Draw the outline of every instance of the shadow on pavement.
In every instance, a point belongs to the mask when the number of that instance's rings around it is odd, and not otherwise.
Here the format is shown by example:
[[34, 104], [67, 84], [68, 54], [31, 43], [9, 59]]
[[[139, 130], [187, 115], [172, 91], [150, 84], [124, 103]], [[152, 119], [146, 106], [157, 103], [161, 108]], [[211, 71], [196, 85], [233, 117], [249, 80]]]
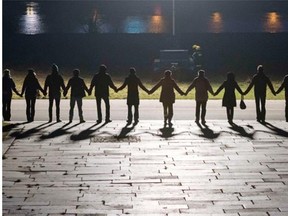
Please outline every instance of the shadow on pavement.
[[78, 123], [69, 127], [66, 127], [70, 124], [69, 122], [65, 124], [60, 128], [53, 131], [47, 135], [44, 135], [44, 134], [40, 136], [40, 140], [50, 139], [53, 138], [61, 136], [67, 134], [71, 133], [69, 132], [68, 131], [68, 130], [80, 124], [81, 123]]
[[16, 138], [17, 139], [21, 139], [26, 138], [34, 134], [39, 132], [40, 131], [53, 125], [57, 123], [56, 122], [51, 124], [50, 125], [48, 122], [41, 124], [33, 128], [29, 129], [26, 132], [25, 130], [22, 132], [15, 132], [9, 135]]
[[247, 133], [245, 129], [241, 126], [238, 125], [234, 123], [233, 124], [232, 122], [231, 127], [228, 127], [232, 130], [238, 132], [239, 135], [243, 137], [246, 137], [250, 139], [254, 139], [254, 137], [255, 131], [254, 131], [251, 133]]
[[208, 125], [204, 124], [203, 123], [203, 127], [200, 123], [197, 123], [197, 125], [200, 129], [203, 134], [201, 134], [198, 136], [210, 139], [217, 139], [219, 137], [220, 133], [216, 133], [211, 129], [210, 129]]
[[122, 128], [120, 134], [116, 136], [117, 139], [121, 139], [126, 138], [128, 137], [128, 133], [129, 133], [135, 128], [136, 124], [134, 124], [130, 127], [128, 127], [129, 125], [127, 124], [126, 126]]
[[[288, 137], [288, 132], [282, 129], [275, 126], [268, 122], [262, 122], [261, 124], [266, 127], [272, 131], [272, 135], [273, 134], [284, 137]], [[266, 132], [268, 131], [263, 131]]]
[[94, 136], [92, 134], [100, 129], [106, 125], [108, 123], [105, 123], [94, 129], [91, 129], [94, 127], [100, 124], [101, 123], [97, 123], [93, 125], [86, 129], [82, 131], [78, 134], [72, 134], [70, 137], [71, 140], [74, 141], [84, 140], [90, 138]]

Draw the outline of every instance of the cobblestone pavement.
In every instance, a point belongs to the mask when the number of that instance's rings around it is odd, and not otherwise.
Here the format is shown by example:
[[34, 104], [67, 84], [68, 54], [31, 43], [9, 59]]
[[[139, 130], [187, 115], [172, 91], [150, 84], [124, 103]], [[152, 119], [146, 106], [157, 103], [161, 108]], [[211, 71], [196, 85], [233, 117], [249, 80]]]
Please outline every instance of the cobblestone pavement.
[[114, 215], [129, 214], [180, 215], [272, 216], [288, 216], [288, 123], [281, 121], [272, 121], [263, 126], [255, 121], [236, 121], [237, 125], [231, 126], [225, 121], [208, 121], [207, 127], [200, 127], [191, 121], [175, 121], [173, 129], [163, 128], [162, 121], [141, 121], [136, 127], [125, 127], [125, 121], [114, 121], [106, 125], [89, 122], [82, 124], [75, 122], [71, 124], [38, 122], [23, 124], [14, 122], [10, 127], [10, 139], [4, 140], [3, 151], [3, 215], [58, 215], [62, 214], [73, 215], [77, 214], [96, 215]]

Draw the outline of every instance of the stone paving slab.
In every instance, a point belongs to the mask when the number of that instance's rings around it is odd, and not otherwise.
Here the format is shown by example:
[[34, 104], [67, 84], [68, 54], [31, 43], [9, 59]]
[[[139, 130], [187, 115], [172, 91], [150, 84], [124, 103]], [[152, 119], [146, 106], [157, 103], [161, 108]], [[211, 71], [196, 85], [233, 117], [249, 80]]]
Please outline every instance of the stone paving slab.
[[106, 125], [89, 122], [82, 124], [75, 122], [68, 124], [64, 122], [59, 123], [35, 122], [27, 124], [12, 122], [9, 140], [5, 141], [3, 156], [3, 184], [2, 189], [3, 215], [132, 215], [168, 215], [221, 216], [288, 216], [288, 124], [283, 121], [272, 121], [266, 124], [260, 124], [254, 121], [236, 121], [237, 125], [231, 126], [225, 121], [209, 121], [206, 126], [199, 127], [193, 121], [174, 121], [174, 128], [163, 128], [162, 121], [154, 120], [145, 120], [134, 126], [125, 127], [124, 121], [114, 121]]

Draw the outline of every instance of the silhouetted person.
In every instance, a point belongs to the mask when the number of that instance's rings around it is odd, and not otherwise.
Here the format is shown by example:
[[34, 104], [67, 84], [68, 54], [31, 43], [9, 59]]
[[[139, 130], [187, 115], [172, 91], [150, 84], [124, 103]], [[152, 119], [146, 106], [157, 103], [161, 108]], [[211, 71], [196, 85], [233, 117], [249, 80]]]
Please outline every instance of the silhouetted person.
[[246, 95], [252, 88], [254, 85], [254, 93], [256, 105], [256, 109], [257, 119], [258, 122], [265, 122], [266, 110], [265, 106], [266, 104], [266, 95], [267, 85], [268, 85], [272, 93], [276, 96], [275, 91], [271, 82], [269, 78], [264, 74], [264, 70], [262, 65], [259, 65], [257, 68], [257, 72], [253, 77], [251, 82], [247, 89], [244, 93]]
[[64, 92], [64, 96], [66, 96], [69, 89], [71, 88], [70, 102], [69, 121], [70, 123], [71, 121], [72, 123], [75, 104], [76, 101], [78, 107], [78, 111], [80, 122], [80, 123], [84, 123], [85, 121], [83, 117], [82, 102], [82, 98], [86, 96], [85, 94], [85, 90], [88, 94], [89, 92], [89, 91], [84, 81], [80, 76], [79, 78], [80, 70], [78, 69], [74, 69], [73, 72], [73, 77], [69, 79], [67, 86]]
[[171, 78], [172, 72], [169, 70], [164, 71], [165, 77], [160, 80], [150, 91], [149, 93], [151, 94], [156, 91], [159, 87], [162, 87], [160, 97], [160, 103], [161, 101], [163, 105], [164, 115], [164, 127], [166, 127], [167, 123], [167, 119], [168, 121], [169, 127], [172, 127], [172, 123], [173, 111], [173, 103], [175, 103], [175, 97], [174, 88], [180, 95], [184, 95], [184, 92], [179, 88], [174, 79]]
[[35, 111], [35, 107], [36, 99], [38, 95], [38, 90], [39, 90], [45, 95], [46, 95], [44, 90], [43, 89], [40, 85], [35, 72], [33, 69], [29, 69], [28, 72], [27, 76], [25, 78], [22, 89], [21, 96], [22, 97], [25, 91], [26, 109], [26, 113], [27, 121], [30, 122], [34, 121]]
[[11, 76], [10, 71], [11, 70], [5, 69], [2, 81], [3, 89], [2, 88], [3, 92], [2, 105], [3, 106], [2, 109], [4, 121], [10, 121], [11, 115], [11, 109], [12, 91], [14, 91], [17, 95], [21, 96], [19, 92], [17, 91], [16, 86]]
[[213, 95], [214, 93], [209, 81], [208, 80], [205, 76], [205, 71], [203, 70], [199, 70], [198, 72], [198, 76], [194, 79], [192, 83], [188, 88], [185, 94], [187, 95], [194, 87], [196, 91], [195, 95], [196, 105], [196, 118], [195, 122], [198, 124], [199, 123], [200, 115], [200, 108], [202, 108], [201, 116], [201, 120], [202, 124], [205, 124], [206, 123], [205, 119], [206, 113], [206, 107], [208, 99], [208, 91]]
[[127, 86], [128, 86], [128, 93], [127, 97], [128, 113], [127, 124], [131, 124], [132, 122], [132, 108], [134, 105], [134, 121], [136, 125], [139, 121], [139, 95], [138, 86], [146, 92], [149, 93], [148, 89], [143, 85], [140, 79], [136, 76], [136, 72], [135, 68], [130, 68], [130, 73], [128, 77], [125, 80], [122, 86], [117, 89], [117, 91], [119, 91], [123, 89]]
[[52, 67], [52, 73], [46, 77], [44, 89], [44, 90], [47, 95], [47, 90], [49, 87], [49, 106], [48, 110], [49, 114], [49, 122], [52, 122], [52, 114], [53, 102], [55, 99], [56, 109], [56, 118], [57, 122], [61, 122], [60, 115], [60, 107], [61, 91], [61, 87], [63, 91], [65, 90], [65, 86], [64, 81], [62, 77], [59, 73], [58, 66], [55, 64], [53, 64]]
[[284, 79], [281, 85], [277, 91], [276, 90], [276, 94], [279, 94], [284, 88], [285, 92], [285, 114], [286, 122], [288, 122], [288, 76], [287, 74], [284, 78]]
[[236, 107], [236, 102], [235, 89], [242, 95], [243, 93], [237, 82], [235, 80], [235, 75], [232, 73], [228, 73], [227, 76], [227, 80], [223, 82], [223, 83], [214, 94], [215, 95], [219, 94], [224, 88], [225, 90], [224, 95], [222, 101], [222, 106], [226, 107], [227, 117], [229, 123], [232, 124], [233, 122], [234, 111], [234, 107]]
[[89, 91], [91, 95], [91, 93], [94, 87], [95, 87], [95, 95], [96, 99], [97, 107], [98, 118], [97, 123], [100, 123], [102, 120], [101, 104], [101, 100], [103, 99], [106, 107], [106, 118], [105, 123], [111, 122], [110, 117], [110, 111], [109, 92], [109, 87], [111, 87], [115, 92], [117, 89], [108, 73], [106, 73], [107, 68], [105, 65], [101, 65], [99, 69], [99, 73], [95, 74], [91, 82], [90, 88]]

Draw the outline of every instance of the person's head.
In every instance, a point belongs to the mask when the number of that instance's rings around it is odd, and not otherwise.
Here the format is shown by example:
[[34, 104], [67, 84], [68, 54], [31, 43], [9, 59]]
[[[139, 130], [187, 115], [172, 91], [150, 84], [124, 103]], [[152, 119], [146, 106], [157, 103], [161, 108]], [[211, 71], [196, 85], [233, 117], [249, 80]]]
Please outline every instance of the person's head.
[[132, 66], [129, 70], [129, 71], [131, 75], [135, 75], [136, 73], [136, 69], [133, 67]]
[[234, 73], [230, 72], [228, 72], [227, 75], [227, 80], [230, 81], [234, 81], [235, 80], [235, 76]]
[[205, 75], [205, 71], [203, 70], [199, 70], [198, 73], [198, 77], [204, 77]]
[[58, 66], [55, 64], [53, 64], [52, 67], [52, 74], [58, 74], [59, 70]]
[[101, 73], [105, 73], [107, 69], [106, 65], [102, 64], [101, 66], [100, 64], [99, 72]]
[[6, 77], [10, 77], [11, 76], [10, 71], [9, 69], [5, 69], [4, 72], [4, 76]]
[[165, 76], [165, 78], [170, 78], [172, 75], [172, 71], [170, 70], [165, 70], [164, 74]]
[[263, 74], [264, 72], [264, 70], [263, 65], [258, 65], [257, 67], [257, 71], [259, 74]]
[[31, 77], [36, 77], [36, 74], [34, 69], [30, 68], [29, 70], [28, 68], [28, 76]]
[[73, 76], [75, 77], [79, 77], [80, 71], [79, 69], [74, 69], [73, 72]]

